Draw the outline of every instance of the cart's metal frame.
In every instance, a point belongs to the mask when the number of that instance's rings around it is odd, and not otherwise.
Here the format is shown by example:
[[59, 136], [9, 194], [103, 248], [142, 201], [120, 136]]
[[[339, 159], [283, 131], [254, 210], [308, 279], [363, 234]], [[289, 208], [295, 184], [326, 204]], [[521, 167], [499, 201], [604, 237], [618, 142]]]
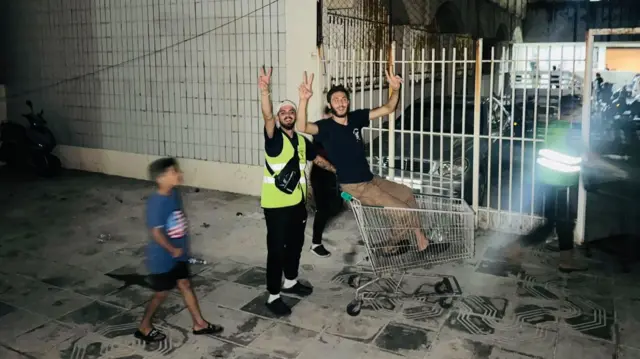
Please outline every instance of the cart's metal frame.
[[[438, 298], [439, 305], [444, 308], [450, 308], [454, 298], [463, 294], [458, 281], [453, 276], [408, 274], [409, 270], [435, 264], [472, 257], [475, 251], [475, 214], [464, 200], [438, 196], [416, 195], [417, 202], [421, 208], [415, 209], [395, 208], [363, 205], [358, 199], [343, 191], [340, 195], [350, 206], [355, 216], [359, 231], [364, 242], [366, 256], [356, 263], [356, 267], [367, 261], [372, 270], [351, 274], [347, 281], [349, 286], [356, 289], [354, 300], [347, 306], [347, 314], [355, 316], [360, 313], [363, 303], [373, 291], [367, 290], [383, 278], [392, 279], [395, 288], [387, 293], [390, 298], [398, 299], [409, 298], [420, 301], [430, 298]], [[422, 230], [429, 230], [440, 235], [447, 234], [446, 238], [455, 237], [449, 241], [428, 236], [432, 245], [446, 245], [444, 252], [449, 252], [449, 256], [426, 254], [426, 250], [422, 252], [409, 253], [411, 261], [389, 259], [390, 265], [379, 258], [376, 251], [400, 247], [391, 245], [388, 235], [398, 230], [394, 225], [399, 225], [404, 233], [416, 228], [415, 218], [419, 219], [418, 227]], [[433, 293], [406, 294], [399, 291], [405, 277], [437, 278]], [[449, 228], [434, 228], [430, 226], [426, 229], [420, 216], [428, 222], [436, 221], [443, 216], [451, 220], [459, 219], [459, 227], [449, 224]], [[434, 208], [427, 208], [429, 203], [444, 203], [446, 207]], [[372, 217], [387, 217], [393, 224], [386, 223], [380, 218], [367, 218], [367, 213]], [[361, 279], [363, 275], [370, 275], [374, 278], [362, 284]], [[455, 247], [456, 236], [463, 247]], [[402, 247], [416, 247], [410, 241]], [[397, 281], [390, 277], [395, 274], [400, 274]], [[453, 243], [454, 251], [448, 251]], [[386, 255], [396, 257], [396, 254]]]

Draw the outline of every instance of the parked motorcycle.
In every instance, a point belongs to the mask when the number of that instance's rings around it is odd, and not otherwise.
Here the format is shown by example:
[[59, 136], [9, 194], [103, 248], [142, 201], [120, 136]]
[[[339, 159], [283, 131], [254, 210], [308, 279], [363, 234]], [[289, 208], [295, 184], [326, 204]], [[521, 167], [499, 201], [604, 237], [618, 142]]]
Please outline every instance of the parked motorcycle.
[[31, 112], [21, 115], [29, 122], [27, 127], [11, 121], [0, 124], [0, 160], [6, 163], [7, 165], [17, 169], [29, 170], [41, 176], [51, 176], [56, 174], [61, 168], [61, 163], [58, 157], [51, 153], [57, 144], [53, 134], [48, 127], [46, 121], [43, 116], [43, 109], [38, 114], [34, 110], [32, 102], [28, 100], [26, 104], [29, 108]]

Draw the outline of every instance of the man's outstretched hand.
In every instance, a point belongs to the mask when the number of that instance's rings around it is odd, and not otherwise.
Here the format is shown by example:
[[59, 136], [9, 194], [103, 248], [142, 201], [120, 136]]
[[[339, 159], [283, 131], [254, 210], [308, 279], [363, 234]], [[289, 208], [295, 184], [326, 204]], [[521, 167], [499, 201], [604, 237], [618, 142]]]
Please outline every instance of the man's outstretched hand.
[[271, 66], [267, 71], [263, 65], [260, 69], [258, 84], [261, 91], [269, 91], [269, 89], [271, 78], [272, 70]]
[[385, 68], [385, 73], [387, 82], [389, 83], [389, 87], [393, 90], [396, 91], [400, 89], [402, 82], [403, 84], [403, 80], [400, 76], [396, 75], [390, 75], [389, 71]]
[[311, 98], [313, 94], [312, 90], [312, 86], [314, 77], [314, 74], [310, 74], [310, 76], [308, 76], [306, 70], [303, 74], [303, 81], [299, 88], [299, 95], [301, 100], [307, 100]]

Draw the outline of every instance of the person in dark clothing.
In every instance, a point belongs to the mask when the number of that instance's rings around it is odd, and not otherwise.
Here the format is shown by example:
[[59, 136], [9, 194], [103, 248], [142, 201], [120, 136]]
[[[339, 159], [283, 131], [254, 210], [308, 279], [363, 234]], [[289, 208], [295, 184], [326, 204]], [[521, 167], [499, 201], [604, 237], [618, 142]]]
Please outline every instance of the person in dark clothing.
[[[311, 252], [320, 257], [329, 257], [331, 254], [322, 243], [324, 231], [328, 223], [340, 213], [344, 207], [340, 194], [339, 187], [335, 173], [314, 164], [311, 172], [310, 179], [315, 201], [315, 215], [313, 225], [313, 235], [312, 239]], [[313, 141], [317, 155], [327, 158], [326, 151], [318, 141]]]
[[[294, 131], [297, 110], [295, 104], [287, 100], [280, 102], [274, 113], [270, 95], [271, 68], [267, 71], [263, 68], [258, 79], [261, 96], [261, 108], [264, 121], [265, 155], [265, 167], [263, 173], [263, 182], [261, 194], [261, 207], [263, 208], [267, 230], [267, 260], [266, 277], [268, 296], [266, 306], [277, 318], [291, 314], [291, 308], [280, 297], [281, 292], [304, 297], [314, 292], [311, 286], [298, 281], [298, 271], [302, 249], [304, 245], [307, 215], [306, 204], [307, 187], [305, 173], [307, 162], [312, 161], [318, 166], [333, 171], [333, 166], [323, 158], [315, 153], [313, 146], [306, 138]], [[281, 282], [284, 274], [284, 283]]]
[[[313, 135], [315, 139], [323, 144], [327, 151], [329, 160], [335, 166], [341, 189], [356, 198], [364, 205], [409, 209], [419, 209], [417, 201], [411, 188], [375, 175], [371, 171], [363, 143], [362, 130], [369, 125], [372, 120], [391, 114], [397, 107], [402, 80], [399, 76], [393, 76], [385, 70], [386, 77], [391, 93], [387, 104], [373, 109], [363, 109], [350, 111], [350, 92], [342, 85], [333, 86], [327, 93], [326, 98], [331, 111], [331, 118], [313, 122], [307, 122], [306, 113], [308, 102], [312, 95], [313, 74], [308, 77], [305, 71], [300, 88], [300, 108], [296, 122], [296, 129], [301, 132]], [[420, 225], [420, 219], [416, 211], [408, 210], [392, 218], [396, 222], [393, 235], [383, 253], [390, 255], [397, 255], [413, 246], [421, 252], [427, 249], [429, 241]]]

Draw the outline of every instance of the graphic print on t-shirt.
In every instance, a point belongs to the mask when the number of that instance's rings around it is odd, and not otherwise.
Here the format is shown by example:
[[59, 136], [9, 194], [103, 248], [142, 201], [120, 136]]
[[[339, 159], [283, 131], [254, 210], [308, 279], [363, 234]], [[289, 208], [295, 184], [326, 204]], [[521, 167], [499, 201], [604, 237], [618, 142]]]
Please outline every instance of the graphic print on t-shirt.
[[176, 210], [172, 212], [167, 221], [166, 228], [167, 236], [172, 239], [177, 239], [181, 238], [185, 236], [187, 231], [187, 222], [186, 217], [181, 210]]
[[360, 129], [358, 128], [354, 128], [353, 130], [353, 134], [355, 137], [357, 141], [357, 142], [361, 142], [360, 131]]

